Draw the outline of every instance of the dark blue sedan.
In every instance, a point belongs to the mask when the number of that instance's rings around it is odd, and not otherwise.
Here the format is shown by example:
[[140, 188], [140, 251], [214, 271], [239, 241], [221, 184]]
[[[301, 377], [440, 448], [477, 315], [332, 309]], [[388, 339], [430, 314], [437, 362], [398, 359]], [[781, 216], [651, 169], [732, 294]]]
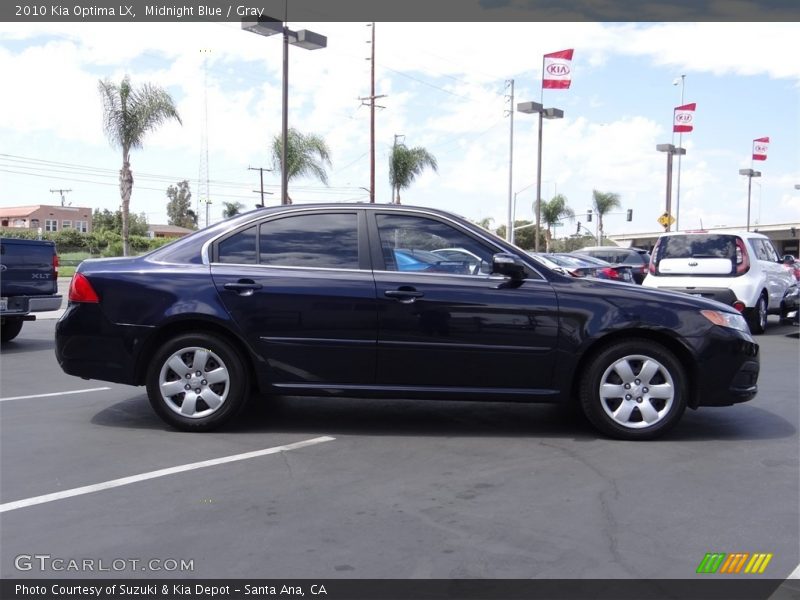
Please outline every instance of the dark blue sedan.
[[[172, 427], [199, 432], [220, 426], [236, 415], [251, 396], [294, 395], [577, 403], [600, 432], [622, 439], [653, 439], [676, 424], [686, 407], [731, 405], [755, 397], [759, 367], [758, 350], [741, 315], [730, 307], [693, 296], [562, 275], [479, 227], [443, 211], [394, 205], [286, 205], [254, 211], [204, 229], [141, 257], [83, 261], [72, 280], [68, 307], [56, 326], [56, 355], [64, 372], [78, 377], [145, 386], [152, 408]], [[461, 261], [437, 260], [439, 269], [402, 270], [398, 256], [458, 247], [487, 268], [456, 268]]]

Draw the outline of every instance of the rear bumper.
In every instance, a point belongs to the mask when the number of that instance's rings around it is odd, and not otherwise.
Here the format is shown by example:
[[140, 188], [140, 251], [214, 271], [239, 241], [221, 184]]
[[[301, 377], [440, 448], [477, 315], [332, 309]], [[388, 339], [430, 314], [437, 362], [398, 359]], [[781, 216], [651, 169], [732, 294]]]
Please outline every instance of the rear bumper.
[[59, 310], [62, 303], [62, 295], [49, 295], [47, 296], [10, 296], [6, 298], [7, 302], [7, 306], [6, 310], [2, 311], [2, 316], [22, 316], [32, 312], [42, 312]]
[[104, 316], [98, 305], [88, 304], [71, 304], [56, 325], [55, 342], [55, 352], [57, 360], [63, 371], [68, 374], [86, 379], [93, 379], [133, 385], [139, 385], [135, 378], [137, 357], [145, 339], [153, 330], [148, 327], [113, 324]]
[[739, 300], [733, 290], [726, 288], [694, 287], [660, 287], [657, 289], [674, 292], [679, 292], [720, 302], [729, 306], [733, 306], [734, 302]]

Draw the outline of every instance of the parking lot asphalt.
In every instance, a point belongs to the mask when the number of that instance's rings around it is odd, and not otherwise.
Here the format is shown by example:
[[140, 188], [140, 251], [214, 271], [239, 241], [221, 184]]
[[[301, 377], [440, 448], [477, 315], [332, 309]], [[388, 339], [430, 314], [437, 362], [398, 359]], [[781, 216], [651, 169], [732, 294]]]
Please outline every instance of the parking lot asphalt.
[[[254, 399], [236, 423], [222, 431], [197, 435], [170, 430], [152, 412], [143, 389], [78, 379], [62, 374], [53, 355], [53, 318], [26, 324], [18, 339], [2, 348], [0, 379], [0, 573], [3, 578], [97, 577], [188, 578], [692, 578], [706, 552], [772, 552], [768, 575], [783, 579], [798, 567], [800, 474], [797, 328], [771, 323], [766, 335], [758, 337], [762, 360], [759, 395], [751, 402], [731, 407], [688, 410], [676, 430], [657, 442], [620, 442], [599, 437], [590, 427], [558, 407], [512, 404], [298, 398]], [[92, 570], [60, 571], [52, 559], [91, 561]], [[49, 555], [32, 563], [19, 556]], [[123, 567], [100, 572], [99, 565]]]

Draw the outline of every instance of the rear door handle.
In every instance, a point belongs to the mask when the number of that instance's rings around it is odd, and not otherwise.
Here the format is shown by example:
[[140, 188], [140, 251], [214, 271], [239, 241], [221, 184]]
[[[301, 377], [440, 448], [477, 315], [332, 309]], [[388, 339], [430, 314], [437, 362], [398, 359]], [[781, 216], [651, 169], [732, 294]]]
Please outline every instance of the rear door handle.
[[226, 290], [237, 292], [240, 296], [250, 296], [257, 290], [261, 289], [262, 285], [250, 280], [244, 279], [234, 283], [227, 283], [223, 285]]
[[424, 293], [413, 289], [409, 289], [387, 290], [383, 293], [386, 297], [395, 299], [402, 303], [413, 303], [416, 298], [420, 298], [424, 296]]

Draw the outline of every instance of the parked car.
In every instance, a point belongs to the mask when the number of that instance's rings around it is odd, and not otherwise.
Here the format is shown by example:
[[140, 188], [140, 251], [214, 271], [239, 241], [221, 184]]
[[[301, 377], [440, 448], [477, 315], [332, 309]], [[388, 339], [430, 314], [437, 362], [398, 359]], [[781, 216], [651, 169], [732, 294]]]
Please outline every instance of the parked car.
[[416, 271], [439, 272], [467, 273], [469, 269], [467, 265], [461, 260], [450, 260], [426, 250], [416, 249], [398, 249], [392, 251], [395, 265], [398, 271]]
[[57, 282], [59, 261], [54, 242], [7, 238], [1, 238], [0, 243], [0, 340], [4, 343], [15, 339], [21, 331], [24, 321], [35, 321], [37, 312], [58, 310], [62, 302], [62, 296], [58, 294]]
[[784, 255], [782, 259], [782, 263], [784, 266], [795, 279], [796, 281], [800, 281], [800, 262], [794, 256], [790, 255]]
[[588, 277], [633, 283], [633, 279], [630, 267], [624, 266], [614, 266], [601, 260], [586, 256], [560, 253], [545, 254], [539, 253], [530, 253], [535, 259], [551, 268], [558, 267], [561, 271], [574, 277]]
[[784, 324], [800, 324], [800, 284], [793, 284], [786, 291], [781, 302], [780, 322]]
[[[56, 356], [64, 372], [83, 378], [146, 386], [149, 401], [160, 418], [178, 429], [202, 432], [222, 425], [238, 414], [251, 393], [359, 397], [578, 403], [590, 421], [604, 434], [630, 440], [651, 439], [674, 427], [687, 407], [732, 405], [755, 397], [759, 367], [758, 347], [737, 310], [701, 298], [586, 278], [574, 278], [552, 271], [512, 245], [465, 220], [442, 211], [398, 205], [363, 204], [295, 205], [255, 210], [203, 229], [143, 256], [82, 261], [71, 282], [68, 307], [56, 326]], [[463, 248], [490, 265], [490, 273], [459, 273], [443, 271], [401, 271], [392, 260], [395, 249], [412, 249]]]
[[444, 257], [449, 260], [457, 261], [461, 261], [465, 263], [470, 273], [475, 274], [479, 272], [488, 273], [490, 265], [474, 254], [462, 248], [444, 248], [432, 250], [434, 254]]
[[596, 246], [594, 247], [586, 247], [582, 249], [574, 251], [573, 254], [578, 254], [593, 257], [604, 261], [613, 265], [626, 265], [631, 267], [634, 281], [639, 285], [643, 282], [647, 274], [650, 260], [650, 256], [646, 250], [633, 247], [628, 248], [613, 246]]
[[778, 314], [786, 289], [794, 283], [794, 278], [785, 268], [769, 238], [765, 235], [753, 232], [723, 233], [695, 232], [670, 232], [660, 236], [653, 251], [648, 275], [644, 282], [645, 286], [688, 293], [717, 300], [735, 308], [745, 315], [752, 333], [761, 335], [766, 327], [768, 314]]

